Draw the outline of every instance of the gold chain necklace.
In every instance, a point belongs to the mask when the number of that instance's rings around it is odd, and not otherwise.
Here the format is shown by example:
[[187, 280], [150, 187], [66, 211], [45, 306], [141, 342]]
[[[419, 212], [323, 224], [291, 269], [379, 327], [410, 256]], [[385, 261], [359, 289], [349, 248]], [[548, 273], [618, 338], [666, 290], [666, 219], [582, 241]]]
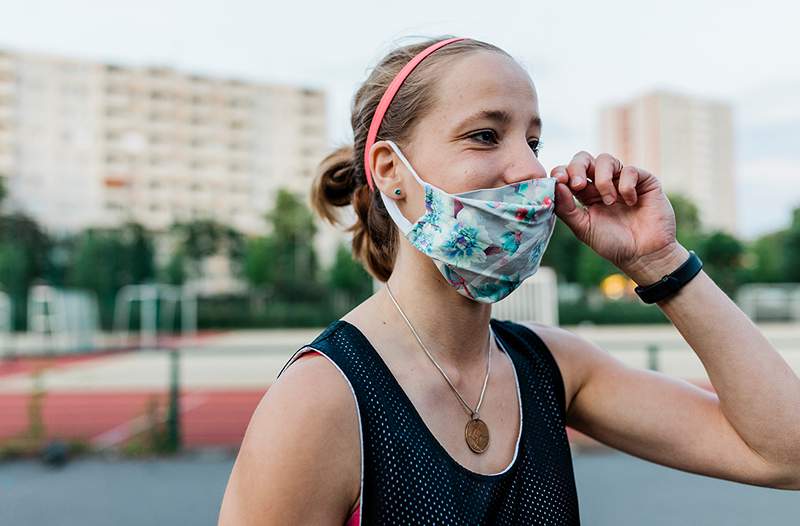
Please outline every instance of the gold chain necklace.
[[487, 347], [487, 370], [479, 400], [475, 410], [472, 410], [454, 386], [444, 371], [435, 360], [420, 338], [413, 326], [404, 313], [391, 291], [386, 281], [386, 288], [390, 297], [413, 334], [422, 348], [443, 376], [453, 391], [471, 416], [465, 427], [465, 439], [467, 444], [471, 450], [477, 453], [483, 453], [488, 448], [489, 440], [489, 432], [488, 427], [484, 421], [480, 419], [478, 412], [483, 400], [488, 381], [491, 368], [491, 340], [493, 333], [491, 326], [489, 326], [489, 341]]

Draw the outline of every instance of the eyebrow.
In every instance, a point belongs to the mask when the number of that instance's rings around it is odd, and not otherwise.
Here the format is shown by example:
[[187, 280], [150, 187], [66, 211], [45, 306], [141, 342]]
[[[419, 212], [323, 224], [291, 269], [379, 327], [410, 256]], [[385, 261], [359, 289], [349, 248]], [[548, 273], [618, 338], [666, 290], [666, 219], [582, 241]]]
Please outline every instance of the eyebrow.
[[[483, 110], [474, 114], [462, 121], [461, 126], [463, 126], [473, 121], [485, 119], [491, 120], [506, 125], [510, 123], [513, 119], [511, 114], [504, 110]], [[542, 119], [537, 115], [532, 118], [529, 125], [541, 128], [542, 126]]]

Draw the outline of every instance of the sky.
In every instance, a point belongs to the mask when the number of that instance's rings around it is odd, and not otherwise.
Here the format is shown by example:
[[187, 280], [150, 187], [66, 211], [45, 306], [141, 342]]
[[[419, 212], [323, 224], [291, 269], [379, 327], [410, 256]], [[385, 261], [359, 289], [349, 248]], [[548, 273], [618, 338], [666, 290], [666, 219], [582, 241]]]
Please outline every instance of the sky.
[[625, 100], [652, 89], [663, 88], [731, 103], [734, 109], [734, 149], [739, 231], [745, 240], [788, 225], [792, 207], [800, 205], [800, 98], [800, 4], [770, 0], [713, 2], [677, 0], [666, 2], [611, 0], [600, 2], [475, 1], [469, 0], [370, 2], [341, 1], [335, 2], [213, 1], [38, 1], [0, 0], [0, 48], [39, 52], [132, 65], [162, 65], [193, 72], [264, 82], [293, 83], [327, 90], [330, 147], [352, 141], [349, 116], [350, 100], [372, 66], [393, 47], [424, 37], [450, 34], [481, 39], [502, 47], [525, 66], [537, 87], [543, 126], [541, 159], [546, 168], [565, 163], [582, 149], [598, 154], [597, 117], [600, 106]]

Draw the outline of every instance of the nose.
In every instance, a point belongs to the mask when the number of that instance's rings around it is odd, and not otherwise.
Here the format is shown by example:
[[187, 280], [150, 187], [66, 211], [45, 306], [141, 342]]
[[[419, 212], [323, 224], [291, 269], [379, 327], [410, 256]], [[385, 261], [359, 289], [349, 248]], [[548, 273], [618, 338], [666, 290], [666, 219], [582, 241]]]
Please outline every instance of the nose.
[[522, 181], [538, 178], [544, 178], [548, 175], [546, 170], [535, 154], [527, 140], [523, 139], [522, 141], [515, 141], [512, 152], [508, 156], [509, 162], [504, 172], [504, 176], [505, 184], [510, 184]]

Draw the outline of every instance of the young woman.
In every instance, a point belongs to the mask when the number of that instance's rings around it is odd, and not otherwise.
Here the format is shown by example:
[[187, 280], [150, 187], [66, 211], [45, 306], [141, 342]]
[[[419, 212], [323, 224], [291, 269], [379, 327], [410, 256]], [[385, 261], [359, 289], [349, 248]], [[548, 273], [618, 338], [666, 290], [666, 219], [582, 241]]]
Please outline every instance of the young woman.
[[[353, 145], [335, 151], [323, 161], [311, 195], [316, 211], [333, 223], [339, 219], [334, 208], [352, 205], [358, 217], [352, 226], [354, 254], [384, 286], [293, 355], [252, 416], [225, 493], [219, 518], [222, 525], [315, 524], [579, 524], [578, 504], [565, 424], [631, 455], [682, 470], [764, 487], [800, 489], [800, 380], [755, 326], [702, 270], [700, 260], [676, 241], [674, 213], [655, 175], [605, 154], [594, 157], [583, 150], [548, 174], [537, 158], [542, 128], [536, 90], [526, 71], [502, 49], [474, 39], [444, 38], [398, 48], [382, 59], [352, 100]], [[491, 306], [536, 271], [558, 216], [577, 237], [641, 285], [643, 300], [658, 303], [702, 361], [717, 394], [656, 372], [630, 368], [591, 343], [566, 330], [535, 323], [515, 323], [491, 318]]]

